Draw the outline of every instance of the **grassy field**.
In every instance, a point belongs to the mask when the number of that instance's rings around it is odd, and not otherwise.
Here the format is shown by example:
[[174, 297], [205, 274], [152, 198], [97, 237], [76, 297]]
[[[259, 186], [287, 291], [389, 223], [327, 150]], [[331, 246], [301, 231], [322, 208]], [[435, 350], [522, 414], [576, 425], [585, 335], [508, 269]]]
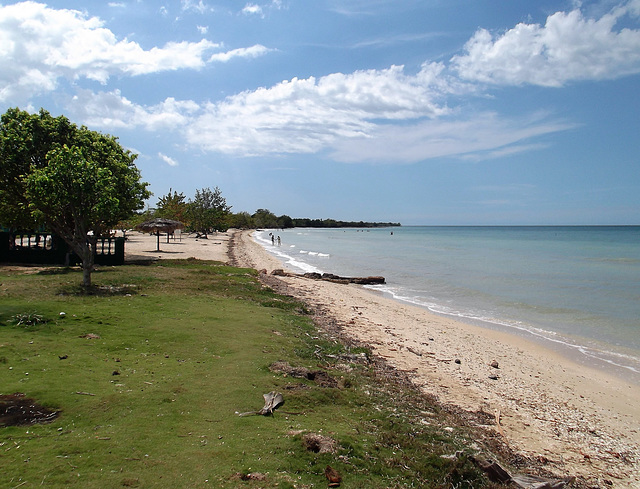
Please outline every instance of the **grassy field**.
[[[79, 288], [80, 270], [0, 268], [0, 395], [20, 393], [59, 414], [49, 423], [0, 427], [0, 488], [66, 487], [223, 488], [327, 488], [326, 467], [331, 466], [343, 476], [342, 488], [472, 488], [489, 486], [466, 456], [443, 458], [458, 451], [470, 454], [468, 435], [450, 416], [409, 388], [389, 383], [367, 360], [366, 350], [349, 348], [318, 330], [302, 305], [259, 284], [255, 272], [194, 260], [104, 268], [94, 273], [95, 293], [85, 295]], [[282, 392], [285, 402], [272, 416], [241, 416], [237, 414], [261, 409], [264, 403], [263, 394], [273, 391]], [[269, 369], [275, 361], [320, 372], [312, 379]]]

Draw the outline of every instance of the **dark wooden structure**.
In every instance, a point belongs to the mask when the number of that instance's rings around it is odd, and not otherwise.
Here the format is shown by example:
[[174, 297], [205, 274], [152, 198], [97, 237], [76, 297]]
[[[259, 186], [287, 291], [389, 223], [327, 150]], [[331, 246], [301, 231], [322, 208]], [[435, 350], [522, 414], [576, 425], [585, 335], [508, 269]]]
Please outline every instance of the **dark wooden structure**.
[[[0, 232], [0, 263], [44, 264], [73, 265], [80, 263], [80, 259], [69, 247], [65, 241], [58, 237], [49, 233], [37, 232]], [[124, 254], [125, 238], [106, 237], [98, 239], [95, 257], [95, 264], [102, 265], [124, 265]]]

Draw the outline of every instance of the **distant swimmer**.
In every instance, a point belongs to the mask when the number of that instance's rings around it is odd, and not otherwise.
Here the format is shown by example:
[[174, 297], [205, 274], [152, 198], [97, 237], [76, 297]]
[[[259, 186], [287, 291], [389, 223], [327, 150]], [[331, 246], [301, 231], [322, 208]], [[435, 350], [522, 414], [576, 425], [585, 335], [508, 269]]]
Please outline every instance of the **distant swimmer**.
[[275, 238], [273, 234], [271, 234], [272, 245], [275, 245]]
[[281, 244], [281, 239], [279, 235], [277, 238], [278, 246], [282, 245]]

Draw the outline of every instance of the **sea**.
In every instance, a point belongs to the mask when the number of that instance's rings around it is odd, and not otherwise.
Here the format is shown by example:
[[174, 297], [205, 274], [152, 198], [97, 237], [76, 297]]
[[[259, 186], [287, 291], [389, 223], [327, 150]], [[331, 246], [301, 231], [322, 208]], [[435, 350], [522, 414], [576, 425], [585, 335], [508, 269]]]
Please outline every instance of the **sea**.
[[344, 276], [384, 276], [387, 284], [368, 287], [396, 300], [411, 304], [479, 326], [509, 332], [543, 344], [581, 364], [604, 370], [640, 386], [640, 226], [402, 226], [386, 228], [364, 228], [322, 229], [298, 228], [282, 230], [268, 229], [256, 231], [253, 237], [289, 271], [329, 273]]

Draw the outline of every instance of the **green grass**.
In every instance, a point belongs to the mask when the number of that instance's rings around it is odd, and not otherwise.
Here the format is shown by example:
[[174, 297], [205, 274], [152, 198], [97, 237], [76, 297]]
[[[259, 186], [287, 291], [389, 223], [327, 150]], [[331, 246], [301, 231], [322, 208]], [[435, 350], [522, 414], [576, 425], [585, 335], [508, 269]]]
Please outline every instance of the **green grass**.
[[[0, 487], [163, 488], [189, 487], [252, 488], [262, 487], [299, 488], [328, 487], [323, 470], [329, 464], [343, 475], [343, 488], [473, 488], [489, 486], [465, 456], [452, 460], [441, 457], [460, 450], [469, 454], [470, 437], [449, 416], [410, 389], [390, 382], [369, 365], [339, 357], [350, 349], [320, 333], [299, 301], [277, 295], [259, 283], [254, 271], [223, 266], [217, 263], [188, 260], [164, 262], [160, 265], [102, 268], [93, 275], [95, 289], [89, 294], [78, 288], [82, 276], [78, 270], [46, 269], [38, 273], [0, 269], [0, 394], [22, 393], [49, 408], [61, 411], [59, 417], [49, 424], [0, 427]], [[313, 382], [269, 371], [274, 361], [287, 361], [292, 365], [324, 370], [337, 379], [336, 387], [323, 387]], [[282, 392], [286, 403], [271, 416], [240, 417], [236, 414], [262, 408], [263, 394], [275, 390]], [[303, 433], [320, 433], [337, 441], [336, 453], [315, 453], [304, 448]], [[243, 480], [237, 474], [263, 473], [265, 480]]]

